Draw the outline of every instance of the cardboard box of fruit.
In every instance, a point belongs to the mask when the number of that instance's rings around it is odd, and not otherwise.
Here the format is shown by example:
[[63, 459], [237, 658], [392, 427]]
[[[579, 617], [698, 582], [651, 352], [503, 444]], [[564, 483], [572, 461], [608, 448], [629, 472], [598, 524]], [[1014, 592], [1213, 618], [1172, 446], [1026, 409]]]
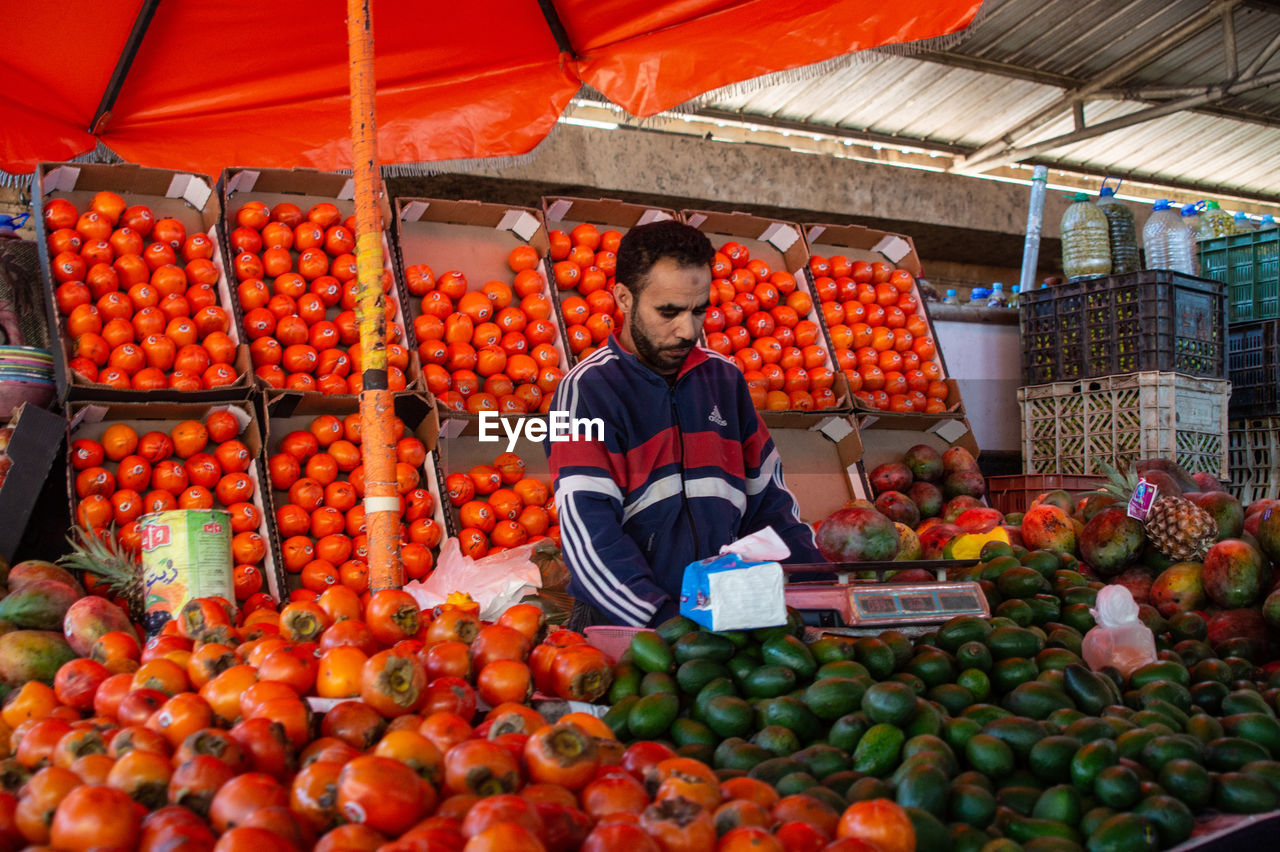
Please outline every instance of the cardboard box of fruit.
[[618, 242], [631, 228], [652, 222], [675, 219], [677, 215], [674, 210], [607, 199], [589, 199], [555, 196], [541, 199], [549, 233], [548, 280], [553, 282], [557, 309], [566, 332], [567, 345], [575, 363], [599, 347], [623, 319], [612, 298]]
[[[463, 554], [477, 558], [548, 536], [559, 546], [558, 521], [548, 460], [542, 443], [522, 430], [511, 443], [504, 432], [500, 441], [481, 440], [481, 422], [448, 411], [442, 420], [438, 470], [441, 491], [450, 505], [447, 515], [450, 535], [458, 536]], [[501, 430], [490, 427], [489, 436], [499, 434]]]
[[[224, 170], [217, 187], [225, 213], [222, 220], [224, 261], [234, 291], [235, 322], [247, 344], [257, 384], [265, 388], [320, 392], [326, 395], [355, 395], [362, 386], [359, 331], [356, 321], [357, 275], [355, 251], [354, 182], [350, 175], [303, 170], [237, 168]], [[384, 228], [382, 241], [387, 320], [388, 383], [393, 392], [420, 387], [421, 370], [406, 337], [405, 318], [392, 272], [393, 256]], [[379, 210], [384, 224], [390, 219], [390, 209], [382, 193]]]
[[687, 210], [681, 212], [687, 223], [706, 233], [718, 251], [713, 266], [712, 305], [704, 322], [705, 345], [736, 362], [747, 379], [757, 408], [769, 411], [849, 410], [851, 404], [846, 385], [839, 381], [830, 340], [822, 327], [817, 299], [805, 272], [808, 255], [799, 225], [745, 214]]
[[[367, 563], [364, 548], [363, 472], [359, 422], [359, 403], [355, 398], [273, 391], [266, 398], [267, 417], [263, 456], [270, 489], [269, 510], [279, 548], [278, 558], [291, 590], [302, 588], [315, 594], [338, 582], [361, 594], [368, 590]], [[402, 555], [406, 581], [422, 579], [433, 569], [438, 546], [445, 534], [446, 522], [435, 468], [439, 422], [433, 399], [419, 392], [396, 393], [395, 414], [405, 431], [397, 443], [397, 481], [403, 504]]]
[[66, 400], [132, 401], [182, 398], [209, 401], [245, 398], [251, 383], [249, 357], [233, 317], [234, 307], [217, 229], [222, 206], [208, 176], [128, 165], [45, 163], [35, 171], [33, 203], [56, 370], [59, 398]]
[[445, 408], [474, 415], [484, 411], [518, 414], [546, 413], [551, 397], [570, 361], [543, 262], [550, 249], [540, 210], [499, 204], [419, 198], [398, 198], [394, 217], [399, 278], [427, 388]]
[[140, 553], [141, 538], [136, 519], [147, 513], [177, 509], [220, 509], [230, 513], [235, 587], [238, 602], [262, 591], [279, 601], [286, 595], [284, 576], [276, 556], [261, 463], [263, 445], [261, 426], [252, 402], [203, 403], [124, 403], [76, 403], [69, 408], [66, 485], [74, 522], [87, 529], [111, 530], [125, 550]]
[[926, 414], [935, 418], [964, 414], [956, 382], [949, 377], [943, 357], [933, 337], [933, 326], [915, 280], [923, 271], [910, 237], [853, 225], [808, 224], [804, 225], [808, 253], [808, 267], [819, 304], [822, 323], [831, 341], [836, 362], [847, 377], [857, 406], [894, 413]]

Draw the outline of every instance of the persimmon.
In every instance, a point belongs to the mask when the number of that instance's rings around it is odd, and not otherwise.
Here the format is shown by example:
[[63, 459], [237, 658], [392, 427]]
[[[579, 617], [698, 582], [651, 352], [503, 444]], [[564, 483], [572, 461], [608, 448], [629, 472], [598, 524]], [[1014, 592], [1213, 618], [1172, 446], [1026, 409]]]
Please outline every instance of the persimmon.
[[887, 799], [873, 799], [853, 803], [839, 817], [835, 832], [836, 839], [855, 838], [882, 852], [914, 852], [916, 845], [916, 837], [912, 822], [902, 807]]
[[173, 768], [168, 756], [138, 749], [133, 749], [117, 759], [107, 778], [107, 785], [124, 793], [130, 798], [148, 809], [154, 809], [166, 804], [168, 797], [168, 789], [173, 772]]
[[442, 753], [432, 741], [415, 730], [397, 730], [386, 733], [374, 748], [372, 754], [379, 756], [394, 759], [408, 766], [421, 778], [430, 785], [437, 786], [444, 780], [444, 757]]
[[209, 822], [217, 832], [223, 832], [242, 824], [257, 808], [288, 805], [288, 792], [279, 782], [264, 773], [251, 772], [236, 776], [219, 788], [212, 801], [209, 810]]
[[425, 811], [434, 804], [434, 793], [428, 785], [422, 783], [412, 768], [395, 760], [375, 755], [363, 755], [347, 763], [340, 773], [337, 788], [339, 807], [343, 816], [352, 822], [364, 824], [376, 830], [393, 836], [403, 833], [419, 820]]
[[360, 696], [363, 701], [384, 716], [390, 718], [416, 711], [423, 701], [427, 680], [424, 667], [416, 658], [403, 656], [389, 650], [374, 654], [362, 665]]
[[457, 744], [445, 752], [445, 789], [454, 793], [469, 793], [482, 796], [489, 796], [516, 792], [521, 781], [518, 763], [513, 755], [501, 746], [486, 740], [467, 740]]
[[241, 715], [240, 700], [242, 693], [257, 682], [257, 671], [250, 665], [235, 665], [221, 672], [199, 689], [199, 695], [208, 702], [215, 715], [224, 722], [229, 723]]
[[469, 722], [458, 714], [450, 712], [435, 712], [425, 716], [418, 728], [418, 732], [429, 739], [443, 754], [447, 754], [452, 747], [470, 738], [473, 730]]
[[416, 602], [410, 594], [398, 589], [382, 589], [374, 593], [366, 606], [365, 621], [374, 637], [388, 646], [418, 633], [420, 622], [419, 610]]
[[716, 843], [716, 833], [711, 814], [695, 803], [678, 795], [655, 803], [640, 815], [640, 826], [667, 852], [703, 850], [713, 850]]

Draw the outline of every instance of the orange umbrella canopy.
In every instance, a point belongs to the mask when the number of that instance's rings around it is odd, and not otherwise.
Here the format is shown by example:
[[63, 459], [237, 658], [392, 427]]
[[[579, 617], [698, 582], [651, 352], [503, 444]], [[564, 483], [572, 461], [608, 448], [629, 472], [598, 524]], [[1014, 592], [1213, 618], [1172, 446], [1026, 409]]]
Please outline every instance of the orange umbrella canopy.
[[[636, 116], [651, 116], [717, 87], [875, 47], [946, 35], [970, 25], [981, 0], [518, 0], [471, 0], [467, 2], [371, 0], [375, 35], [379, 160], [390, 164], [524, 154], [548, 134], [573, 95], [586, 83]], [[6, 14], [6, 45], [0, 56], [4, 85], [0, 100], [0, 169], [28, 173], [38, 162], [65, 160], [95, 149], [99, 141], [127, 161], [213, 174], [228, 166], [351, 168], [345, 0], [276, 0], [252, 3], [221, 0], [61, 0], [18, 4]]]

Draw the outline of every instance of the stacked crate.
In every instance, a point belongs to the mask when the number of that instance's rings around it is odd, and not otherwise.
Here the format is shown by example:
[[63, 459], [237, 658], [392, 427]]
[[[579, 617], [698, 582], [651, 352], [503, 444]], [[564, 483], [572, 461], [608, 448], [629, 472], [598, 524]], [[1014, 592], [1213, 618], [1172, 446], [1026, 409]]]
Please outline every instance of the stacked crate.
[[1024, 387], [1019, 390], [1024, 474], [1088, 475], [1101, 473], [1100, 461], [1119, 466], [1151, 456], [1175, 459], [1189, 471], [1227, 476], [1227, 406], [1231, 385], [1225, 381], [1228, 349], [1225, 285], [1160, 269], [1070, 282], [1028, 293], [1021, 304]]
[[1225, 283], [1228, 309], [1228, 377], [1231, 382], [1229, 437], [1232, 491], [1244, 502], [1280, 496], [1280, 451], [1277, 447], [1277, 437], [1280, 433], [1280, 250], [1280, 230], [1274, 229], [1238, 234], [1201, 242], [1199, 248], [1202, 275]]

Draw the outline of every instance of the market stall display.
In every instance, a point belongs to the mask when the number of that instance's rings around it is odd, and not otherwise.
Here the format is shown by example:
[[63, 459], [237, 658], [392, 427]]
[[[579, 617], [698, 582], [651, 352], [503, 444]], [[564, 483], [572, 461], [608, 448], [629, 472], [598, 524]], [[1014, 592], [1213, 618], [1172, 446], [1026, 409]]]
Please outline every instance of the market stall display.
[[[85, 398], [73, 387], [67, 488], [79, 530], [65, 568], [29, 560], [10, 569], [0, 646], [8, 761], [0, 778], [0, 842], [74, 850], [104, 843], [157, 850], [181, 833], [185, 848], [598, 850], [619, 843], [659, 852], [751, 849], [994, 852], [1156, 852], [1217, 828], [1223, 815], [1269, 814], [1280, 806], [1275, 644], [1280, 608], [1271, 575], [1280, 547], [1274, 500], [1241, 501], [1223, 491], [1228, 471], [1261, 498], [1274, 482], [1265, 377], [1244, 379], [1268, 351], [1268, 326], [1227, 325], [1223, 285], [1151, 272], [1146, 290], [1110, 277], [1050, 288], [1056, 334], [1076, 286], [1081, 323], [1112, 316], [1086, 337], [1078, 379], [1023, 388], [1028, 474], [1011, 483], [986, 478], [956, 385], [937, 353], [910, 240], [885, 232], [686, 209], [718, 249], [705, 344], [738, 362], [770, 429], [802, 519], [813, 525], [829, 579], [783, 581], [786, 623], [715, 633], [682, 616], [652, 628], [554, 629], [568, 614], [553, 498], [540, 434], [559, 378], [617, 327], [609, 266], [622, 233], [669, 210], [555, 196], [536, 209], [427, 198], [398, 198], [385, 248], [395, 274], [384, 278], [391, 360], [408, 390], [394, 396], [395, 503], [407, 589], [370, 589], [353, 281], [346, 176], [235, 168], [219, 184], [225, 226], [213, 257], [247, 364], [225, 403]], [[132, 557], [167, 558], [142, 509], [227, 510], [234, 564], [224, 598], [175, 594]], [[1227, 441], [1229, 368], [1247, 431]], [[1103, 652], [1099, 629], [1127, 631], [1143, 641]], [[1130, 517], [1129, 498], [1154, 486], [1144, 518]], [[1136, 343], [1125, 322], [1157, 330]]]

